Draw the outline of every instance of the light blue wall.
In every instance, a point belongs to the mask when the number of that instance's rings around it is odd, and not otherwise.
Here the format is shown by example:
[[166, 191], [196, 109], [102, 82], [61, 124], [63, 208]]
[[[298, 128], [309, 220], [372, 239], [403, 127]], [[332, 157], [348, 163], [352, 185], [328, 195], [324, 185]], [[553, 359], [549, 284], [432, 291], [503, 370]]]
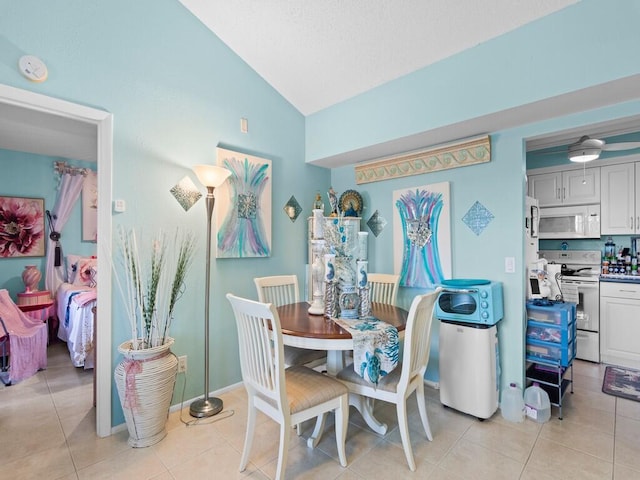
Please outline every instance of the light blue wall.
[[[306, 160], [310, 162], [344, 154], [398, 139], [640, 73], [640, 59], [634, 52], [640, 41], [640, 32], [635, 26], [640, 16], [640, 4], [629, 0], [616, 3], [615, 8], [602, 1], [586, 0], [462, 53], [307, 117]], [[557, 118], [549, 111], [549, 120], [498, 132], [476, 132], [491, 134], [492, 163], [413, 177], [356, 186], [352, 166], [333, 170], [331, 180], [335, 189], [356, 188], [362, 192], [368, 208], [364, 215], [365, 223], [378, 208], [388, 221], [392, 220], [391, 192], [396, 189], [448, 180], [451, 184], [453, 278], [487, 278], [504, 282], [505, 319], [499, 325], [503, 386], [514, 380], [522, 385], [524, 374], [524, 253], [525, 139], [573, 127], [636, 114], [640, 111], [636, 101], [621, 105]], [[389, 224], [381, 236], [370, 240], [371, 271], [392, 271], [392, 238]], [[476, 237], [461, 221], [464, 214], [477, 199], [496, 216], [484, 233]], [[516, 257], [516, 272], [510, 275], [504, 272], [505, 257]], [[598, 66], [582, 61], [587, 51], [589, 58], [599, 58]], [[427, 378], [438, 379], [434, 362], [427, 373]], [[409, 302], [414, 292], [405, 291], [400, 296]], [[437, 346], [435, 342], [431, 361], [437, 360]]]
[[[58, 178], [53, 169], [54, 161], [65, 161], [71, 165], [95, 170], [95, 164], [84, 162], [24, 153], [0, 149], [0, 196], [9, 196], [39, 198], [44, 199], [44, 209], [53, 210], [57, 196]], [[25, 265], [36, 265], [42, 273], [42, 277], [39, 288], [45, 289], [45, 281], [46, 257], [18, 257], [14, 258], [1, 258], [0, 288], [8, 290], [12, 298], [16, 299], [16, 293], [25, 291], [21, 276]], [[96, 243], [82, 241], [82, 220], [81, 195], [71, 213], [63, 232], [62, 243], [64, 252], [68, 253], [88, 256], [96, 253]], [[50, 232], [47, 226], [45, 236]]]
[[[179, 355], [188, 355], [189, 371], [184, 399], [203, 394], [204, 364], [203, 330], [206, 223], [204, 200], [185, 212], [168, 191], [186, 175], [198, 182], [190, 167], [199, 163], [214, 163], [216, 145], [273, 160], [273, 190], [272, 257], [260, 259], [218, 260], [212, 265], [211, 324], [211, 390], [217, 389], [240, 381], [235, 322], [224, 295], [229, 291], [256, 299], [253, 276], [295, 272], [303, 283], [306, 258], [306, 215], [310, 214], [316, 191], [327, 191], [330, 172], [304, 163], [304, 117], [175, 0], [153, 0], [96, 2], [55, 0], [47, 2], [29, 0], [2, 3], [0, 18], [0, 83], [111, 111], [114, 117], [113, 198], [126, 200], [127, 212], [113, 215], [114, 226], [136, 226], [146, 230], [178, 227], [196, 232], [200, 244], [183, 299], [178, 304], [172, 333], [176, 340], [173, 351]], [[29, 82], [20, 75], [16, 67], [19, 56], [30, 53], [44, 59], [49, 69], [49, 79], [40, 85]], [[118, 291], [114, 284], [113, 307], [113, 321], [113, 367], [120, 359], [116, 346], [129, 337]], [[295, 224], [284, 214], [283, 207], [293, 194], [305, 211]], [[116, 391], [113, 387], [113, 426], [124, 422]], [[240, 133], [240, 117], [248, 118], [249, 134]], [[177, 385], [175, 404], [182, 399], [181, 383]]]

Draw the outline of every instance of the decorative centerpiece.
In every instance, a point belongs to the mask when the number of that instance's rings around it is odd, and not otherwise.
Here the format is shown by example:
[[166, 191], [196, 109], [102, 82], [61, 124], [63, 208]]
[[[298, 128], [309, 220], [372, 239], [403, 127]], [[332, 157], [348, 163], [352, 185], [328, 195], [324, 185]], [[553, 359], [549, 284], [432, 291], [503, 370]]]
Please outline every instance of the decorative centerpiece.
[[[358, 247], [357, 238], [351, 238], [350, 229], [344, 225], [344, 216], [326, 218], [323, 230], [326, 251], [325, 258], [325, 317], [335, 317], [337, 312], [342, 316], [341, 308], [348, 310], [347, 315], [351, 315], [351, 308], [347, 307], [353, 302], [345, 300], [341, 303], [341, 294], [350, 295], [354, 293], [357, 298], [356, 285], [356, 267], [354, 254]], [[356, 303], [356, 318], [358, 305]]]
[[166, 233], [161, 233], [143, 246], [139, 245], [135, 231], [119, 231], [119, 243], [122, 266], [116, 270], [116, 283], [122, 295], [131, 331], [131, 339], [121, 344], [118, 349], [124, 358], [115, 369], [114, 376], [129, 433], [129, 446], [144, 447], [157, 443], [166, 436], [166, 424], [177, 373], [177, 357], [171, 353], [170, 348], [174, 341], [169, 334], [176, 303], [182, 295], [186, 275], [192, 262], [195, 244], [193, 235], [176, 233], [171, 239]]

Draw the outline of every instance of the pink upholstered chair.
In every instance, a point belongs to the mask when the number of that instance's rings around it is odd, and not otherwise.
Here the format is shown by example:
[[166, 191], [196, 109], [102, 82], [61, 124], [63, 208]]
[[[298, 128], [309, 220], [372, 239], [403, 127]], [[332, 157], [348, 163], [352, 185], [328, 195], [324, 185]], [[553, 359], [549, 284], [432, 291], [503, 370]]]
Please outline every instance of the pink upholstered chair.
[[[28, 378], [38, 371], [47, 367], [47, 327], [45, 323], [29, 317], [22, 312], [13, 301], [6, 289], [1, 289], [0, 294], [0, 318], [3, 322], [0, 326], [0, 336], [9, 337], [9, 363], [8, 370], [1, 375], [3, 383], [8, 385]], [[3, 346], [6, 347], [6, 337]]]

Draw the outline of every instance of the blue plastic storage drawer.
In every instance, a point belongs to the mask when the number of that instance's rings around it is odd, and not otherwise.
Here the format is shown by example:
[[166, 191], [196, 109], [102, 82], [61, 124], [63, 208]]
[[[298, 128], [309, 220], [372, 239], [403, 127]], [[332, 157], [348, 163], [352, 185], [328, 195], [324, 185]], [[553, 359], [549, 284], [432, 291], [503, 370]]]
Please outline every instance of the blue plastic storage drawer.
[[576, 342], [572, 341], [567, 345], [562, 345], [556, 343], [527, 339], [526, 348], [527, 361], [540, 361], [556, 365], [565, 366], [569, 366], [575, 357], [576, 353]]
[[575, 339], [575, 321], [570, 322], [568, 325], [564, 325], [564, 321], [559, 325], [554, 324], [552, 325], [531, 320], [529, 319], [527, 327], [527, 340], [533, 340], [549, 342], [563, 345], [567, 345]]
[[554, 304], [550, 306], [542, 305], [535, 305], [531, 302], [527, 302], [526, 308], [528, 320], [532, 320], [539, 323], [552, 324], [567, 328], [569, 324], [575, 320], [576, 316], [576, 305], [570, 302]]

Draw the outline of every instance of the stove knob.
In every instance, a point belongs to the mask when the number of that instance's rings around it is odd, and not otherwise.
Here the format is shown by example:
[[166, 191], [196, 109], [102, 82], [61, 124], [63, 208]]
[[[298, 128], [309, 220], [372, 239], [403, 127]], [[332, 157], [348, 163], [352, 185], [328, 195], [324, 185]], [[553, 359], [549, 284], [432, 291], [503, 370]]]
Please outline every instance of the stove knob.
[[489, 313], [485, 311], [484, 310], [481, 314], [481, 317], [484, 319], [488, 319], [489, 315]]
[[488, 302], [486, 301], [482, 301], [480, 305], [481, 305], [481, 308], [486, 309], [488, 308]]
[[488, 296], [488, 292], [483, 290], [483, 291], [480, 292], [480, 297], [483, 298], [487, 298]]

